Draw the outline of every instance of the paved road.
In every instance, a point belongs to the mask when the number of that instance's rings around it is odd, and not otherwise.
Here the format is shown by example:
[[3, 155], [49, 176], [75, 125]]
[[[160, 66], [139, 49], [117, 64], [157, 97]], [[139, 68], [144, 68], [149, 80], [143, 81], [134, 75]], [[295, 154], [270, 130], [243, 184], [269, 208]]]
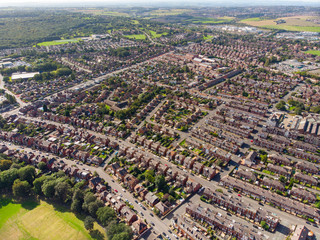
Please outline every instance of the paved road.
[[[186, 212], [186, 207], [188, 203], [196, 204], [200, 204], [202, 206], [213, 210], [220, 213], [221, 215], [240, 223], [253, 229], [257, 230], [258, 234], [261, 234], [264, 238], [272, 240], [281, 240], [285, 239], [285, 235], [283, 233], [277, 232], [274, 234], [266, 231], [262, 229], [256, 229], [252, 226], [255, 224], [235, 215], [229, 216], [227, 215], [228, 211], [223, 210], [223, 209], [214, 205], [206, 203], [200, 200], [200, 195], [196, 194], [189, 199], [180, 207], [174, 212], [174, 214], [175, 215], [171, 214], [165, 220], [166, 224], [170, 224], [171, 220], [174, 216], [184, 215]], [[240, 198], [235, 194], [228, 193], [228, 195], [233, 195], [234, 198]]]
[[138, 130], [143, 126], [145, 121], [150, 123], [151, 119], [150, 121], [151, 118], [159, 109], [164, 103], [167, 100], [165, 99], [161, 101], [152, 111], [148, 113], [147, 117], [137, 126], [137, 130]]
[[[141, 211], [148, 222], [153, 222], [157, 225], [154, 227], [159, 233], [166, 232], [166, 234], [170, 234], [168, 231], [168, 222], [164, 221], [160, 221], [157, 217], [152, 217], [150, 214], [151, 211], [147, 209], [146, 210], [142, 209], [139, 205], [134, 202], [135, 199], [127, 192], [123, 192], [120, 184], [116, 182], [112, 182], [112, 178], [107, 174], [103, 170], [100, 166], [99, 168], [93, 167], [85, 167], [88, 168], [92, 171], [96, 171], [108, 182], [113, 189], [117, 189], [120, 193], [134, 205], [135, 209], [139, 212]], [[163, 164], [166, 164], [179, 174], [185, 174], [189, 176], [189, 178], [195, 179], [198, 182], [203, 186], [212, 189], [218, 188], [222, 188], [217, 181], [209, 181], [200, 176], [194, 175], [188, 171], [180, 168], [170, 162], [166, 159], [158, 157], [141, 147], [137, 147], [133, 144], [129, 142], [118, 139], [112, 136], [107, 136], [111, 139], [119, 143], [129, 147], [138, 149], [138, 151], [143, 152], [149, 157], [151, 157], [159, 161]], [[293, 225], [296, 224], [301, 224], [305, 225], [306, 221], [302, 219], [285, 212], [283, 212], [277, 209], [266, 205], [265, 209], [276, 214], [281, 220], [284, 229], [280, 230], [285, 231]], [[259, 208], [258, 202], [247, 197], [243, 196], [244, 201], [251, 204], [255, 208]], [[311, 225], [307, 225], [313, 232], [320, 235], [319, 229]], [[104, 136], [103, 134], [88, 130], [85, 130], [90, 133], [99, 136]], [[62, 124], [49, 121], [45, 122], [52, 123], [58, 125], [70, 126], [66, 124]], [[27, 117], [27, 119], [40, 121], [38, 119]], [[69, 163], [74, 164], [74, 161], [68, 160]], [[166, 222], [166, 224], [163, 223]]]
[[[69, 88], [68, 89], [75, 89], [81, 87], [88, 89], [92, 88], [96, 85], [100, 84], [100, 82], [108, 78], [109, 77], [132, 68], [139, 66], [146, 63], [152, 59], [149, 59], [143, 62], [139, 63], [138, 63], [134, 65], [111, 72], [95, 78], [91, 80], [77, 84]], [[18, 114], [21, 107], [28, 105], [28, 103], [25, 103], [22, 101], [15, 95], [18, 101], [20, 105], [20, 107], [10, 111], [2, 113], [2, 116], [6, 117], [14, 114]], [[53, 95], [58, 93], [54, 93], [44, 98], [46, 99], [48, 99]], [[157, 58], [169, 53], [171, 52], [166, 52], [168, 53], [165, 53], [154, 58]], [[61, 91], [59, 92], [63, 92], [67, 90], [67, 89], [65, 89]], [[0, 84], [1, 84], [3, 82], [1, 79]], [[15, 94], [11, 93], [12, 94], [14, 95]]]
[[[215, 188], [221, 188], [217, 181], [208, 181], [202, 177], [191, 174], [189, 171], [179, 168], [164, 158], [160, 158], [156, 156], [152, 153], [145, 149], [141, 147], [137, 147], [133, 144], [129, 142], [118, 139], [112, 136], [107, 136], [111, 139], [118, 142], [118, 143], [129, 147], [138, 149], [141, 152], [143, 152], [149, 157], [155, 158], [163, 164], [167, 164], [169, 166], [175, 171], [176, 171], [180, 174], [185, 174], [199, 182], [202, 186], [210, 188], [210, 189]], [[269, 210], [279, 216], [280, 216], [281, 221], [284, 217], [283, 225], [288, 228], [290, 228], [290, 225], [297, 224], [301, 224], [305, 225], [306, 221], [302, 219], [281, 211], [275, 208], [269, 207], [271, 206], [266, 206]], [[257, 208], [259, 207], [258, 202], [246, 197], [242, 197], [246, 201], [252, 202], [252, 205]], [[99, 136], [104, 136], [103, 134], [88, 130], [85, 130], [90, 133]], [[318, 229], [312, 226], [310, 226], [315, 233], [320, 233]], [[70, 126], [66, 124], [62, 124], [49, 121], [45, 121], [58, 125]], [[224, 171], [221, 175], [226, 175], [232, 167], [228, 171]], [[27, 117], [27, 119], [36, 120], [33, 118]], [[247, 140], [249, 144], [251, 140]], [[185, 137], [189, 136], [186, 133]]]
[[[142, 218], [146, 219], [148, 223], [154, 222], [153, 228], [158, 232], [163, 233], [164, 232], [172, 238], [170, 239], [175, 239], [173, 235], [168, 231], [170, 227], [161, 220], [153, 214], [152, 210], [146, 207], [141, 207], [133, 196], [127, 191], [123, 189], [120, 183], [103, 170], [103, 167], [95, 167], [86, 165], [81, 163], [79, 164], [75, 161], [69, 159], [63, 158], [58, 157], [52, 154], [43, 153], [50, 157], [55, 157], [58, 161], [62, 160], [69, 166], [76, 166], [80, 169], [84, 169], [89, 170], [93, 173], [95, 170], [99, 175], [99, 176], [105, 180], [113, 190], [116, 189], [119, 193], [114, 192], [117, 196], [121, 196], [121, 197], [125, 202], [126, 198], [134, 207], [134, 208]], [[36, 152], [40, 152], [24, 146], [18, 146], [8, 142], [3, 142], [11, 149], [15, 149], [24, 150], [29, 152], [31, 151]]]

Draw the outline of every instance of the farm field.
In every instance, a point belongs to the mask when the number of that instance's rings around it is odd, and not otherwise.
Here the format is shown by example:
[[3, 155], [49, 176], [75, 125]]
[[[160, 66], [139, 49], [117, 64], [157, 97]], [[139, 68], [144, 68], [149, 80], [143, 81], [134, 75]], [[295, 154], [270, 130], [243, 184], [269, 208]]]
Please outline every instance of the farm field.
[[103, 9], [89, 8], [87, 9], [77, 9], [72, 11], [75, 12], [80, 12], [86, 14], [99, 15], [116, 16], [128, 17], [131, 16], [127, 13], [123, 12], [111, 11], [108, 9]]
[[211, 24], [209, 23], [214, 24], [223, 23], [227, 23], [233, 20], [232, 18], [224, 17], [220, 18], [194, 18], [192, 19], [192, 23], [196, 23]]
[[[252, 26], [271, 29], [277, 29], [291, 31], [303, 31], [316, 32], [320, 32], [320, 25], [312, 22], [313, 21], [308, 21], [316, 18], [318, 17], [310, 16], [294, 16], [292, 17], [287, 17], [275, 19], [252, 18], [249, 18], [241, 20], [240, 22]], [[283, 23], [278, 24], [275, 22], [281, 19], [286, 21]]]
[[177, 15], [182, 14], [192, 11], [188, 9], [164, 9], [162, 10], [158, 9], [160, 10], [155, 10], [150, 12], [149, 15], [152, 16], [160, 16]]
[[80, 41], [80, 38], [76, 38], [78, 39], [69, 39], [59, 40], [49, 41], [36, 44], [39, 46], [47, 46], [58, 45], [70, 43], [75, 43]]
[[[62, 207], [55, 207], [41, 200], [39, 204], [33, 201], [26, 201], [21, 204], [13, 202], [9, 199], [0, 198], [0, 235], [2, 240], [29, 239], [49, 240], [56, 239], [81, 240], [93, 239], [88, 231], [84, 227], [83, 221], [79, 219], [72, 213], [67, 211]], [[102, 227], [95, 223], [94, 229], [97, 230], [104, 235], [105, 240], [106, 239], [105, 232]]]
[[146, 39], [146, 36], [143, 34], [134, 34], [132, 35], [123, 35], [123, 36], [128, 38], [133, 39], [139, 40]]

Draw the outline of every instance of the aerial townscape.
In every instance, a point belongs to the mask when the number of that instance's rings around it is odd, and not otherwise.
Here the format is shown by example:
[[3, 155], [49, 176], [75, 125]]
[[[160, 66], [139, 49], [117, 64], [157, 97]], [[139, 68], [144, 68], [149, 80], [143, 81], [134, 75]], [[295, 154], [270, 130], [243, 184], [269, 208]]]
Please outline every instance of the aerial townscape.
[[266, 240], [320, 240], [320, 5], [312, 1], [304, 6], [304, 1], [274, 5], [266, 4], [256, 5], [215, 6], [205, 2], [200, 5], [182, 2], [153, 5], [145, 1], [130, 5], [91, 5], [83, 6], [71, 1], [70, 6], [45, 5], [45, 1], [39, 0], [39, 6], [27, 6], [27, 2], [0, 7], [0, 240], [7, 240], [121, 240], [142, 239], [146, 240], [167, 239], [209, 240], [213, 239]]

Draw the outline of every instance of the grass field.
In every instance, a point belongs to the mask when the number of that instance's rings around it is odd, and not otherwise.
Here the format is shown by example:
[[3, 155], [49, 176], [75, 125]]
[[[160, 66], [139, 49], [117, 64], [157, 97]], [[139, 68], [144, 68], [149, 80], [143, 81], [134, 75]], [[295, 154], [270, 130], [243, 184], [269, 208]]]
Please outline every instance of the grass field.
[[131, 20], [133, 24], [139, 24], [139, 21], [137, 20]]
[[[83, 221], [79, 219], [72, 213], [67, 211], [62, 207], [57, 208], [41, 200], [39, 204], [33, 201], [26, 201], [21, 204], [12, 202], [10, 199], [6, 199], [0, 198], [0, 232], [1, 240], [6, 240], [25, 239], [32, 240], [36, 239], [43, 240], [61, 239], [76, 240], [81, 240], [94, 239], [84, 227]], [[102, 238], [106, 238], [105, 232], [102, 227], [95, 223], [94, 229], [99, 231], [103, 234]]]
[[157, 32], [150, 30], [151, 36], [153, 38], [158, 38], [164, 35], [165, 35], [169, 34], [167, 32], [161, 33], [158, 34]]
[[60, 40], [49, 41], [36, 44], [39, 46], [47, 46], [58, 45], [70, 43], [75, 43], [80, 41], [80, 39], [78, 38], [74, 39], [70, 39]]
[[309, 50], [305, 52], [308, 53], [318, 56], [320, 56], [320, 51], [318, 50]]
[[123, 36], [131, 39], [141, 40], [142, 39], [146, 39], [146, 36], [143, 34], [138, 34], [134, 35], [125, 35]]
[[241, 20], [240, 22], [254, 21], [259, 21], [264, 20], [258, 17], [255, 18], [249, 18]]
[[130, 15], [126, 13], [121, 12], [109, 11], [101, 11], [103, 12], [99, 12], [96, 14], [101, 15], [116, 16], [129, 17]]
[[[277, 29], [291, 31], [303, 31], [316, 32], [320, 32], [320, 25], [307, 20], [311, 20], [316, 18], [318, 17], [310, 16], [294, 16], [292, 17], [287, 17], [275, 19], [252, 18], [244, 19], [239, 22], [244, 23], [252, 26], [271, 29]], [[285, 20], [285, 23], [277, 24], [276, 21], [281, 19]]]
[[213, 38], [213, 36], [211, 35], [206, 35], [208, 36], [203, 36], [203, 39], [206, 40]]

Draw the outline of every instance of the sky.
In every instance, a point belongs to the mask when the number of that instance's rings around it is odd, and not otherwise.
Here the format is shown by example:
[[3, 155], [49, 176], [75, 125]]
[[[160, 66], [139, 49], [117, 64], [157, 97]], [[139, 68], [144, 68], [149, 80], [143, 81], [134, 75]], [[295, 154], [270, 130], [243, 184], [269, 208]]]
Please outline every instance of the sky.
[[0, 7], [20, 6], [27, 7], [27, 6], [34, 7], [68, 7], [66, 6], [78, 7], [93, 6], [91, 7], [102, 6], [181, 6], [236, 6], [271, 5], [305, 5], [309, 6], [312, 5], [316, 6], [320, 6], [320, 0], [254, 0], [256, 1], [248, 0], [183, 0], [119, 0], [56, 0], [0, 0]]

